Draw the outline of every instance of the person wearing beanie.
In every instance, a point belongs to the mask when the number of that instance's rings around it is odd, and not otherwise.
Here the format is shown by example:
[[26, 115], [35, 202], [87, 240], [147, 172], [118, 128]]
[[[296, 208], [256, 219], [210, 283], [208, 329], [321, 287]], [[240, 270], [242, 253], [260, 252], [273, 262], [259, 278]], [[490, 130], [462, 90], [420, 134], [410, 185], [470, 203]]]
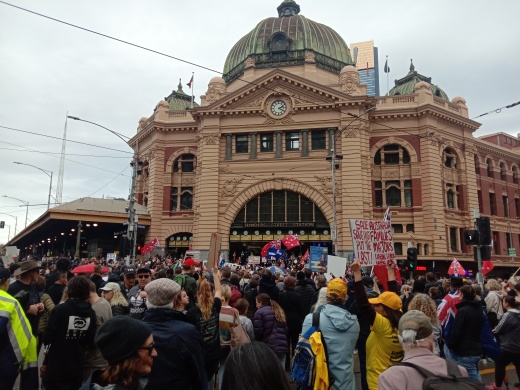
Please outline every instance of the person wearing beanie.
[[350, 267], [354, 273], [354, 288], [359, 308], [360, 321], [368, 321], [371, 327], [371, 331], [366, 342], [366, 364], [368, 389], [377, 389], [378, 376], [390, 366], [401, 361], [404, 355], [402, 347], [398, 341], [398, 324], [402, 314], [401, 310], [402, 304], [400, 297], [397, 295], [398, 287], [395, 277], [395, 263], [387, 264], [388, 284], [388, 290], [374, 298], [368, 298], [362, 278], [361, 271], [361, 265], [356, 261]]
[[174, 299], [181, 290], [181, 286], [176, 282], [166, 277], [149, 282], [144, 289], [147, 295], [147, 310], [143, 319], [152, 331], [158, 356], [150, 373], [146, 389], [161, 390], [178, 388], [188, 390], [199, 390], [206, 389], [207, 383], [204, 362], [203, 344], [201, 335], [190, 321], [189, 317], [181, 312], [174, 310]]
[[[326, 287], [327, 295], [327, 303], [321, 306], [317, 310], [320, 314], [319, 326], [327, 349], [329, 374], [334, 378], [334, 382], [331, 388], [334, 390], [355, 390], [356, 388], [354, 377], [354, 349], [360, 330], [356, 315], [349, 313], [344, 307], [347, 296], [347, 284], [340, 278], [331, 279]], [[308, 314], [303, 323], [302, 334], [308, 331], [312, 325], [313, 314]]]
[[95, 371], [83, 384], [80, 390], [134, 390], [141, 389], [146, 380], [144, 377], [150, 374], [154, 360], [157, 356], [152, 331], [144, 322], [125, 316], [116, 316], [103, 323], [99, 328], [95, 337], [95, 342], [102, 355], [108, 361], [108, 366], [103, 370]]
[[[433, 354], [434, 344], [433, 326], [430, 319], [423, 313], [417, 310], [410, 310], [401, 317], [398, 327], [399, 341], [403, 348], [405, 354], [402, 363], [407, 364], [407, 363], [414, 364], [430, 372], [435, 375], [444, 376], [448, 376], [448, 363], [457, 367], [463, 377], [469, 377], [466, 369], [449, 360], [447, 361]], [[389, 368], [378, 377], [378, 390], [414, 390], [422, 388], [424, 377], [416, 368], [397, 363]]]

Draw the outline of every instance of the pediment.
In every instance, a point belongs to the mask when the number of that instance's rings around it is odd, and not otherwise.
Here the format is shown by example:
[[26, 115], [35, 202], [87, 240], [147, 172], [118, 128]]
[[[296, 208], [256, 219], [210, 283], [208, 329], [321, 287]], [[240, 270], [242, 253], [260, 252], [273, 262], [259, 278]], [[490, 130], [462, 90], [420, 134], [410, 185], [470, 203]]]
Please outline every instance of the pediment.
[[364, 102], [367, 97], [354, 97], [327, 86], [322, 85], [292, 74], [282, 70], [277, 69], [234, 92], [225, 96], [221, 99], [208, 106], [202, 107], [196, 109], [197, 113], [210, 112], [231, 112], [238, 114], [242, 112], [248, 113], [264, 111], [269, 99], [273, 99], [277, 97], [284, 97], [290, 99], [292, 108], [296, 110], [301, 109], [325, 109], [339, 106], [350, 103], [353, 104]]

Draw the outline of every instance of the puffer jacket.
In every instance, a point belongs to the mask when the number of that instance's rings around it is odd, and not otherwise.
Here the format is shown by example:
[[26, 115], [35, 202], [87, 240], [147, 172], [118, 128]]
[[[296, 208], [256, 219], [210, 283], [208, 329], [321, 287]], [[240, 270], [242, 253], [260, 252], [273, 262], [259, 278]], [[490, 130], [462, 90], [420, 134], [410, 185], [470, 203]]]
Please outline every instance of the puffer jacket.
[[516, 309], [509, 309], [503, 316], [500, 322], [494, 330], [495, 334], [499, 336], [500, 340], [501, 348], [505, 351], [516, 354], [520, 349], [520, 311]]
[[[356, 390], [354, 376], [354, 350], [357, 338], [360, 330], [356, 315], [351, 314], [346, 310], [341, 307], [329, 304], [320, 307], [320, 327], [326, 346], [328, 354], [329, 370], [334, 379], [333, 390]], [[305, 333], [312, 325], [312, 313], [306, 316], [303, 324], [302, 333]]]
[[276, 320], [275, 314], [271, 306], [263, 306], [255, 312], [253, 324], [255, 339], [257, 341], [265, 342], [275, 353], [285, 353], [289, 351], [287, 335], [288, 331], [287, 325]]
[[470, 356], [481, 356], [482, 352], [482, 346], [480, 340], [480, 335], [483, 324], [483, 315], [480, 302], [473, 300], [462, 301], [455, 306], [458, 310], [453, 323], [449, 339], [447, 343], [449, 348], [459, 356], [465, 357]]
[[294, 291], [299, 296], [303, 307], [304, 315], [306, 315], [310, 313], [311, 304], [313, 295], [314, 295], [315, 289], [304, 280], [298, 281]]

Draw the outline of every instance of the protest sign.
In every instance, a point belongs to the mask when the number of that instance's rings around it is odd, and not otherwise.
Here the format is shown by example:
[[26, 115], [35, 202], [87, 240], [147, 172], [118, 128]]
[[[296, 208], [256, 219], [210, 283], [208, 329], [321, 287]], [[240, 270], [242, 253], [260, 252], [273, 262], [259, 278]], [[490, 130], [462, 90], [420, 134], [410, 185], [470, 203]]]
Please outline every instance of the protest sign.
[[222, 237], [220, 234], [216, 233], [212, 233], [211, 235], [211, 239], [209, 252], [208, 257], [208, 261], [206, 265], [208, 270], [210, 270], [213, 268], [214, 264], [218, 264], [218, 258], [221, 246], [221, 243]]
[[114, 253], [107, 253], [106, 258], [107, 261], [111, 260], [115, 261], [116, 259], [116, 254]]
[[309, 256], [310, 260], [309, 262], [310, 266], [310, 270], [314, 272], [327, 272], [327, 268], [328, 262], [327, 258], [328, 256], [328, 248], [326, 247], [310, 246], [310, 252]]
[[341, 278], [344, 276], [347, 264], [347, 258], [340, 257], [336, 256], [328, 255], [328, 263], [326, 276], [328, 280], [333, 276], [337, 278]]
[[350, 220], [350, 225], [353, 242], [354, 251], [356, 259], [363, 266], [367, 266], [386, 265], [387, 261], [395, 261], [395, 256], [390, 221], [372, 220]]

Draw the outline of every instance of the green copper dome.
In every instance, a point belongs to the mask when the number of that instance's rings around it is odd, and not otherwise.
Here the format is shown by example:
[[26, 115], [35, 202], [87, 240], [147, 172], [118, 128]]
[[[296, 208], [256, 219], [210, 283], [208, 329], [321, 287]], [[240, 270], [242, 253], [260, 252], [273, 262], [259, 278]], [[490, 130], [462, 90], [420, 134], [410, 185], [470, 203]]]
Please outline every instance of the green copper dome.
[[390, 90], [388, 94], [389, 96], [396, 95], [414, 94], [416, 84], [420, 82], [420, 81], [424, 81], [430, 84], [430, 88], [434, 96], [440, 97], [446, 100], [449, 100], [448, 96], [442, 89], [435, 85], [431, 83], [431, 77], [427, 77], [420, 74], [416, 71], [413, 64], [413, 60], [411, 60], [410, 70], [408, 74], [401, 79], [395, 81], [395, 86]]
[[282, 4], [277, 8], [279, 16], [265, 19], [259, 23], [254, 29], [239, 40], [230, 51], [225, 62], [223, 78], [228, 84], [242, 75], [245, 68], [252, 66], [256, 68], [272, 68], [288, 66], [301, 65], [306, 62], [315, 62], [317, 67], [339, 74], [340, 70], [345, 66], [353, 64], [348, 46], [338, 33], [329, 27], [306, 18], [299, 14], [300, 6], [293, 0], [284, 0]]
[[[178, 84], [177, 91], [172, 91], [172, 93], [164, 99], [169, 105], [170, 110], [176, 111], [180, 111], [184, 110], [191, 109], [192, 106], [192, 97], [188, 95], [183, 91], [182, 86], [181, 80], [180, 79]], [[200, 106], [195, 102], [193, 102], [194, 108]]]

